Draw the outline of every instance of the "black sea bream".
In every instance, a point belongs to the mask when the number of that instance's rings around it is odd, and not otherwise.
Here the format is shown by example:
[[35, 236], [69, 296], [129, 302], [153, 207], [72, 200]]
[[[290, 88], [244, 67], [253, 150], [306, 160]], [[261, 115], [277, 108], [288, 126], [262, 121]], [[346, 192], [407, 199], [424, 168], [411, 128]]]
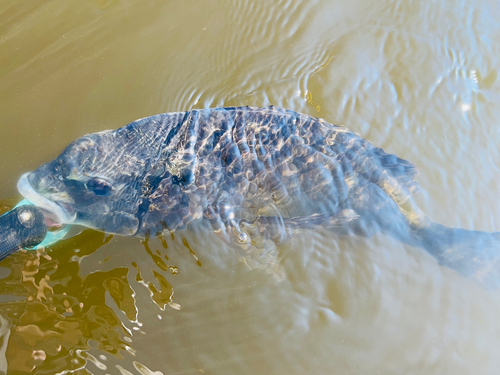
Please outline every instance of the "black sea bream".
[[135, 121], [119, 129], [87, 135], [70, 144], [58, 158], [23, 176], [18, 184], [20, 192], [33, 203], [53, 213], [61, 223], [77, 224], [126, 236], [154, 236], [184, 228], [191, 220], [209, 219], [214, 231], [226, 242], [240, 251], [252, 266], [266, 266], [266, 242], [278, 243], [290, 236], [294, 228], [326, 227], [340, 234], [356, 234], [368, 237], [381, 231], [411, 245], [419, 246], [427, 250], [441, 262], [479, 279], [492, 276], [491, 266], [497, 259], [498, 235], [445, 227], [429, 220], [415, 205], [412, 198], [417, 189], [415, 167], [410, 163], [383, 151], [342, 126], [336, 126], [310, 116], [276, 108], [233, 107], [162, 114]]

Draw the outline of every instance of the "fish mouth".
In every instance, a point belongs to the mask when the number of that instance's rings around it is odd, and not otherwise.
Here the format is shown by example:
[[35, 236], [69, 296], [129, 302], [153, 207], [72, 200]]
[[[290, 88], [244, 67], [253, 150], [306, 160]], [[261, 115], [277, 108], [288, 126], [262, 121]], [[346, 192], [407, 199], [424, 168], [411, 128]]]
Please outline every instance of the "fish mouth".
[[61, 202], [57, 203], [46, 198], [37, 192], [30, 184], [28, 177], [31, 172], [29, 172], [22, 175], [18, 181], [17, 186], [18, 190], [23, 197], [33, 204], [45, 211], [47, 218], [60, 224], [70, 224], [74, 222], [76, 218], [76, 214], [70, 206]]

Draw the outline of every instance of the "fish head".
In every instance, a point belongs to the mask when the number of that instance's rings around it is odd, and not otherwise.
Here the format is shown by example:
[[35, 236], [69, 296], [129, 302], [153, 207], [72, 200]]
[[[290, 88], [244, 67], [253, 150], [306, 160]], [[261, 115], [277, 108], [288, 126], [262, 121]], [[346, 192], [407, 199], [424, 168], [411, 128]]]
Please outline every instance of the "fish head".
[[114, 131], [105, 131], [84, 136], [73, 142], [54, 160], [44, 164], [34, 171], [23, 175], [18, 183], [18, 189], [23, 196], [34, 204], [40, 207], [55, 220], [62, 224], [78, 224], [112, 233], [131, 236], [137, 232], [139, 224], [137, 214], [140, 203], [140, 183], [148, 158], [145, 147], [124, 132]]

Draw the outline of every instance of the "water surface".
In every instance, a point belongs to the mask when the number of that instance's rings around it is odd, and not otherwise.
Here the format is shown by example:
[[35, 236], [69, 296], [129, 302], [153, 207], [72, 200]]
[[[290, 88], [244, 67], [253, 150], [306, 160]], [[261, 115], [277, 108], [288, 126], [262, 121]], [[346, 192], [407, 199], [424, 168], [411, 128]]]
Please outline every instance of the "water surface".
[[[0, 193], [4, 211], [17, 202], [15, 183], [20, 175], [55, 157], [69, 142], [86, 133], [116, 128], [138, 118], [164, 112], [229, 105], [280, 106], [343, 124], [380, 147], [416, 164], [422, 191], [417, 200], [423, 211], [442, 224], [489, 231], [500, 230], [499, 190], [500, 93], [499, 72], [500, 8], [492, 1], [240, 1], [147, 1], [94, 0], [86, 2], [48, 1], [29, 2], [9, 1], [0, 6]], [[250, 270], [204, 226], [196, 226], [171, 237], [143, 242], [76, 228], [73, 237], [40, 252], [19, 252], [0, 263], [0, 370], [8, 373], [197, 374], [496, 374], [500, 364], [499, 292], [486, 290], [448, 268], [440, 267], [430, 255], [380, 235], [370, 239], [337, 237], [326, 231], [302, 231], [279, 249], [284, 282], [261, 270]]]

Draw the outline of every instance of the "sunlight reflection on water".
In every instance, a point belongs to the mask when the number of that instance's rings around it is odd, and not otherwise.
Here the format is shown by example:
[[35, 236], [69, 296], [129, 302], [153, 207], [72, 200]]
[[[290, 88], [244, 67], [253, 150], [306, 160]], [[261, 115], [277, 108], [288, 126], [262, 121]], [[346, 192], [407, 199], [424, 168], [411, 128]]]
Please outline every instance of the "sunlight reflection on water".
[[[15, 183], [19, 175], [53, 158], [62, 148], [83, 134], [121, 126], [137, 118], [164, 112], [227, 105], [277, 105], [344, 124], [373, 143], [416, 164], [423, 192], [416, 198], [423, 211], [442, 224], [491, 231], [500, 230], [497, 202], [500, 186], [498, 62], [500, 58], [498, 4], [490, 2], [314, 1], [159, 2], [137, 3], [114, 0], [82, 2], [6, 3], [0, 6], [0, 121], [0, 197], [16, 196]], [[0, 370], [21, 373], [88, 373], [277, 374], [313, 373], [358, 374], [496, 374], [500, 365], [497, 311], [500, 301], [497, 291], [486, 291], [451, 270], [439, 266], [431, 256], [378, 235], [371, 240], [339, 238], [323, 231], [305, 231], [280, 251], [279, 266], [285, 276], [282, 282], [262, 270], [251, 270], [203, 226], [149, 242], [113, 237], [88, 229], [43, 251], [20, 251], [1, 262], [0, 275]], [[4, 200], [3, 211], [15, 204], [15, 200]]]

